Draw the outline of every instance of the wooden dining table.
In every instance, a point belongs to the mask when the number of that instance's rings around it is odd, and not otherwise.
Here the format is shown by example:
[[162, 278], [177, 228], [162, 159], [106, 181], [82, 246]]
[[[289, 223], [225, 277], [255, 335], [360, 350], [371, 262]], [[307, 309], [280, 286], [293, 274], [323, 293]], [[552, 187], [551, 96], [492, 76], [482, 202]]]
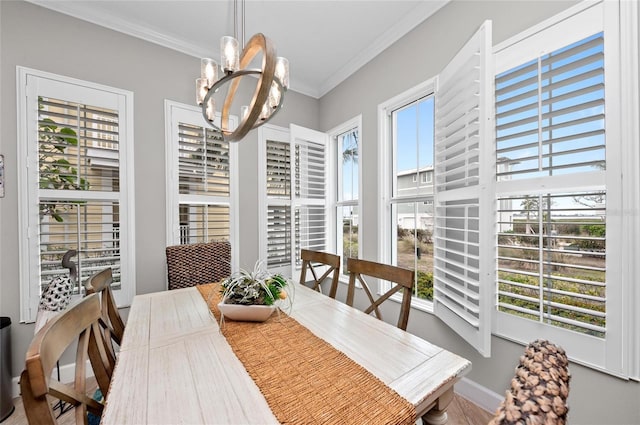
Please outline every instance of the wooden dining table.
[[[193, 287], [136, 296], [133, 300], [101, 423], [105, 425], [203, 423], [230, 424], [269, 424], [278, 422], [261, 392], [232, 350], [201, 294]], [[363, 367], [414, 406], [418, 416], [427, 424], [446, 424], [446, 409], [453, 397], [454, 384], [471, 370], [471, 364], [468, 360], [304, 286], [296, 284], [291, 316], [306, 328]]]

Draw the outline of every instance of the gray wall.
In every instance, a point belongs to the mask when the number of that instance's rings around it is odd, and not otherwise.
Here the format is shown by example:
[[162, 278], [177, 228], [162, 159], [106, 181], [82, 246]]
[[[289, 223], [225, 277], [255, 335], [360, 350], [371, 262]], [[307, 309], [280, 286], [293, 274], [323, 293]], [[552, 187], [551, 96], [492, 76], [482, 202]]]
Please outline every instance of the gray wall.
[[[485, 19], [492, 19], [494, 45], [576, 3], [575, 2], [527, 1], [499, 1], [495, 2], [475, 1], [454, 1], [382, 53], [321, 99], [321, 130], [327, 130], [361, 113], [363, 122], [362, 149], [363, 195], [361, 242], [364, 258], [377, 260], [378, 233], [377, 217], [377, 106], [388, 99], [436, 75]], [[570, 424], [640, 424], [640, 383], [625, 381], [572, 363], [571, 367]], [[474, 366], [468, 378], [500, 394], [504, 394], [523, 350], [522, 346], [497, 337], [492, 337], [492, 358], [485, 359], [434, 316], [414, 309], [411, 313], [408, 327], [409, 331], [471, 360]], [[397, 317], [398, 305], [384, 306], [388, 317]], [[344, 297], [344, 286], [338, 295]]]
[[[33, 336], [33, 324], [19, 324], [18, 223], [16, 116], [16, 66], [23, 66], [132, 91], [134, 95], [134, 135], [136, 274], [136, 294], [165, 290], [165, 173], [164, 98], [193, 105], [195, 79], [199, 73], [199, 59], [21, 1], [0, 1], [0, 67], [1, 79], [0, 152], [6, 156], [6, 196], [0, 199], [0, 274], [0, 315], [10, 317], [12, 321], [13, 375], [17, 377], [24, 366], [24, 353]], [[240, 145], [240, 248], [240, 266], [253, 265], [258, 256], [257, 241], [258, 227], [257, 202], [257, 131], [253, 130]], [[290, 91], [287, 96], [285, 107], [270, 123], [285, 126], [290, 122], [318, 129], [319, 101]]]

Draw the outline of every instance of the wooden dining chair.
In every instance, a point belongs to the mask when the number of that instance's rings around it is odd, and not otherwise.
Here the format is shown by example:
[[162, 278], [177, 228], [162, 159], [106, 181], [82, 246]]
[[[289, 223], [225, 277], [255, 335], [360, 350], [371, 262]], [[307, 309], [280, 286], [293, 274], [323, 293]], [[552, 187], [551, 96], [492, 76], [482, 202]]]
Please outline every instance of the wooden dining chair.
[[[383, 320], [379, 309], [379, 305], [397, 292], [402, 291], [402, 299], [400, 312], [397, 327], [401, 329], [406, 330], [409, 315], [413, 289], [415, 280], [414, 271], [390, 265], [382, 264], [370, 261], [349, 258], [347, 261], [347, 269], [350, 274], [346, 304], [353, 307], [355, 293], [356, 281], [360, 282], [371, 304], [363, 311], [368, 314], [374, 312], [377, 318]], [[383, 294], [375, 300], [371, 291], [363, 276], [367, 276], [388, 281], [396, 284], [390, 290]]]
[[107, 268], [89, 277], [84, 283], [87, 295], [95, 293], [100, 294], [102, 318], [101, 324], [105, 343], [109, 352], [109, 360], [115, 364], [116, 352], [113, 344], [121, 345], [125, 327], [125, 325], [120, 315], [111, 287], [113, 280], [111, 268]]
[[[20, 387], [25, 411], [29, 424], [39, 424], [48, 425], [57, 423], [48, 396], [61, 400], [74, 406], [76, 424], [86, 424], [88, 411], [98, 416], [103, 412], [104, 404], [88, 396], [86, 384], [87, 372], [86, 368], [87, 360], [90, 361], [98, 386], [102, 394], [107, 394], [113, 370], [108, 363], [99, 322], [101, 318], [100, 300], [96, 293], [83, 298], [80, 302], [51, 320], [36, 334], [26, 353], [25, 369], [20, 376]], [[77, 340], [77, 345], [75, 361], [75, 378], [73, 384], [64, 384], [52, 378], [52, 371], [65, 350]]]
[[[304, 249], [301, 250], [302, 268], [300, 278], [300, 284], [307, 284], [307, 269], [310, 270], [313, 277], [313, 289], [321, 293], [321, 285], [329, 276], [332, 272], [331, 284], [329, 294], [330, 297], [335, 299], [337, 291], [340, 274], [340, 256], [334, 254], [323, 252]], [[315, 270], [322, 266], [328, 266], [327, 270], [318, 278]]]
[[168, 286], [169, 290], [194, 286], [201, 284], [217, 282], [231, 275], [231, 247], [229, 241], [215, 241], [213, 242], [170, 246], [166, 247]]

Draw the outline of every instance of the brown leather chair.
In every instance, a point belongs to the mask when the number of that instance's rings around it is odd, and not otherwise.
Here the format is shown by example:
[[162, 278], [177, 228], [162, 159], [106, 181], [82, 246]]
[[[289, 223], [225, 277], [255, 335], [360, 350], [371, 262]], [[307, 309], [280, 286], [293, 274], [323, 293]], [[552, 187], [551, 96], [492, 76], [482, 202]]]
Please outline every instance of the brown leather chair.
[[[353, 307], [355, 293], [356, 281], [359, 281], [371, 304], [363, 311], [368, 314], [374, 312], [377, 318], [383, 320], [378, 307], [392, 295], [402, 290], [402, 299], [401, 308], [397, 325], [398, 328], [405, 330], [407, 326], [415, 278], [414, 271], [390, 265], [382, 264], [370, 261], [349, 258], [347, 261], [347, 269], [350, 275], [346, 304]], [[363, 276], [367, 276], [388, 281], [397, 284], [385, 293], [375, 300], [368, 285]]]
[[87, 294], [100, 293], [103, 332], [107, 347], [110, 352], [110, 359], [115, 359], [116, 355], [113, 343], [121, 346], [125, 325], [119, 313], [111, 287], [113, 280], [111, 267], [93, 275], [86, 280], [84, 284]]
[[[107, 394], [113, 370], [108, 361], [100, 325], [101, 313], [99, 295], [93, 294], [83, 298], [80, 302], [49, 321], [44, 327], [37, 332], [26, 353], [25, 369], [20, 376], [21, 395], [29, 424], [57, 424], [48, 396], [53, 397], [75, 406], [75, 418], [77, 424], [85, 424], [87, 420], [87, 411], [100, 416], [104, 407], [103, 403], [95, 400], [87, 395], [86, 380], [86, 364], [89, 359], [102, 394]], [[52, 370], [66, 349], [77, 340], [77, 347], [75, 361], [75, 379], [73, 384], [64, 384], [52, 378]]]
[[[303, 249], [301, 251], [302, 267], [300, 278], [300, 284], [307, 285], [307, 270], [310, 270], [313, 277], [313, 289], [321, 292], [321, 285], [329, 276], [332, 272], [331, 284], [328, 296], [335, 299], [340, 275], [340, 256], [334, 254]], [[319, 277], [316, 275], [316, 267], [327, 266], [327, 270]]]
[[166, 250], [168, 281], [168, 290], [194, 286], [200, 284], [217, 282], [227, 277], [231, 274], [231, 247], [229, 241], [214, 241], [216, 242], [168, 246]]

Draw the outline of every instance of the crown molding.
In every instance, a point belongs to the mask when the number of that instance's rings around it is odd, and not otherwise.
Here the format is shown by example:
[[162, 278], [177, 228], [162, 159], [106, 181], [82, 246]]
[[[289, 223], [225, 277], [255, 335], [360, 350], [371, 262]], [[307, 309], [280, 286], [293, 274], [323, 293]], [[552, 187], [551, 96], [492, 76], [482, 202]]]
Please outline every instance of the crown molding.
[[203, 46], [188, 42], [182, 39], [174, 37], [168, 35], [144, 26], [122, 19], [104, 11], [97, 11], [91, 4], [91, 2], [73, 1], [69, 2], [61, 2], [46, 0], [26, 0], [27, 2], [82, 20], [156, 44], [165, 47], [169, 48], [194, 57], [207, 57], [212, 54], [211, 49]]
[[[179, 38], [170, 36], [166, 34], [121, 18], [104, 11], [97, 11], [90, 2], [74, 1], [61, 2], [46, 0], [26, 0], [27, 2], [128, 35], [198, 58], [215, 56], [219, 56], [219, 51], [212, 51], [210, 46], [198, 45]], [[367, 48], [363, 50], [343, 67], [323, 82], [320, 87], [314, 87], [292, 76], [290, 90], [318, 99], [326, 94], [387, 48], [429, 17], [451, 0], [433, 0], [422, 2], [408, 14], [376, 40]]]
[[319, 97], [323, 96], [344, 81], [367, 63], [377, 56], [394, 43], [403, 37], [449, 2], [451, 0], [434, 0], [422, 2], [402, 19], [398, 21], [395, 25], [379, 37], [367, 48], [363, 50], [343, 67], [322, 83], [319, 90]]

